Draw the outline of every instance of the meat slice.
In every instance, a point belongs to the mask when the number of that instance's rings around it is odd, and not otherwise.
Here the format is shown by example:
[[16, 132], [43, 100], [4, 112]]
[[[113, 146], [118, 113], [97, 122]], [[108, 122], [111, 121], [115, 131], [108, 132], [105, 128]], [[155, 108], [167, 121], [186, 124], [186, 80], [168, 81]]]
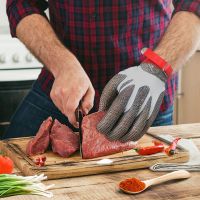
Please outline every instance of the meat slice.
[[79, 135], [74, 133], [70, 128], [65, 125], [60, 123], [59, 121], [55, 119], [53, 126], [51, 130], [50, 138], [53, 152], [57, 153], [61, 156], [64, 157], [68, 157], [79, 149], [80, 142], [79, 141]]
[[35, 137], [28, 142], [26, 149], [26, 154], [30, 156], [44, 153], [48, 147], [50, 138], [49, 138], [51, 126], [52, 126], [53, 121], [51, 117], [48, 117], [47, 119], [43, 121]]
[[82, 125], [82, 157], [85, 159], [89, 159], [104, 156], [113, 154], [129, 150], [134, 148], [136, 144], [137, 143], [133, 142], [122, 143], [118, 141], [109, 141], [104, 135], [97, 131], [96, 127], [105, 114], [105, 112], [98, 112], [86, 116], [83, 118]]

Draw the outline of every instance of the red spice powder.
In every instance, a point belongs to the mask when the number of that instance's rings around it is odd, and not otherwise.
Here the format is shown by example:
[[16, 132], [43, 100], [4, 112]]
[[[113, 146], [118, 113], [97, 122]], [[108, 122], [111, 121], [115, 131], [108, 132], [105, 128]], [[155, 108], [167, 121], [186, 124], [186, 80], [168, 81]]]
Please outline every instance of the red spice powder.
[[145, 187], [145, 183], [135, 178], [129, 178], [131, 179], [127, 179], [121, 182], [120, 181], [119, 187], [123, 189], [128, 191], [137, 192], [142, 191]]

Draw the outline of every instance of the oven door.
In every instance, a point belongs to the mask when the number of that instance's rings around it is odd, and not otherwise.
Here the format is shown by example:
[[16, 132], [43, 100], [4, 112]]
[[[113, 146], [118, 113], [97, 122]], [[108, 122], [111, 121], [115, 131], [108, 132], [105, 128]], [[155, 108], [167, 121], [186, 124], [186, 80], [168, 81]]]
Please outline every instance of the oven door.
[[24, 97], [29, 91], [33, 83], [37, 78], [40, 71], [40, 69], [29, 69], [25, 70], [0, 70], [0, 136], [3, 135], [7, 127], [9, 126], [11, 117], [20, 103]]

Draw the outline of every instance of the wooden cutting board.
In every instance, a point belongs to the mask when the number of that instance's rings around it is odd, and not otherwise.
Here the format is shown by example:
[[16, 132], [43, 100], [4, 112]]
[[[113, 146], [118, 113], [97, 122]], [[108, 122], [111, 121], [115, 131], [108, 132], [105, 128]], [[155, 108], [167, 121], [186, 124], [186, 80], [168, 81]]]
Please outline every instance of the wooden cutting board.
[[[34, 161], [37, 156], [28, 157], [25, 152], [26, 147], [27, 143], [31, 138], [27, 137], [25, 138], [18, 138], [6, 140], [0, 142], [0, 149], [15, 162], [16, 165], [21, 171], [24, 175], [32, 175], [44, 173], [50, 179], [54, 179], [68, 177], [80, 176], [94, 174], [106, 173], [118, 171], [123, 171], [127, 170], [143, 168], [147, 168], [156, 163], [166, 162], [170, 162], [179, 163], [188, 161], [189, 157], [188, 152], [182, 149], [178, 149], [175, 155], [169, 157], [164, 153], [160, 153], [152, 155], [146, 156], [141, 156], [136, 153], [135, 150], [130, 150], [125, 152], [99, 158], [93, 159], [82, 159], [80, 156], [79, 152], [78, 152], [69, 158], [63, 158], [56, 154], [51, 151], [48, 151], [44, 154], [47, 158], [45, 167], [37, 167], [34, 163]], [[146, 134], [138, 143], [144, 146], [148, 146], [152, 145], [152, 141], [157, 136]], [[106, 165], [99, 165], [97, 162], [104, 158], [108, 158], [114, 161], [110, 164]], [[164, 145], [168, 146], [165, 142]]]

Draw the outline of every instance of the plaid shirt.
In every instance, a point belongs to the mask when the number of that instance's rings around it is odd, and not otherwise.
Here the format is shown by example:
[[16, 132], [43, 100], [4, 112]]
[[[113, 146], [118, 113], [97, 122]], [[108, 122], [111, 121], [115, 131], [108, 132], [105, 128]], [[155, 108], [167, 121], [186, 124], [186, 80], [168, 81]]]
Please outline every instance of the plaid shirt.
[[[7, 0], [7, 10], [10, 26], [12, 36], [16, 37], [16, 26], [23, 17], [35, 13], [45, 16], [44, 11], [49, 6], [50, 16], [50, 23], [57, 35], [64, 45], [74, 53], [90, 78], [96, 92], [95, 103], [97, 109], [100, 95], [105, 85], [115, 74], [124, 69], [132, 66], [139, 65], [144, 59], [140, 52], [143, 47], [155, 48], [162, 37], [170, 21], [172, 15], [171, 0], [165, 0], [92, 0], [49, 0], [48, 3], [44, 0]], [[192, 12], [200, 16], [200, 0], [174, 0], [174, 13], [181, 11], [187, 11]], [[167, 82], [166, 87], [166, 92], [161, 109], [162, 113], [173, 104], [174, 95], [176, 88], [176, 82], [177, 78], [174, 74]], [[49, 95], [54, 79], [51, 73], [44, 67], [41, 72], [38, 78], [43, 90]]]

